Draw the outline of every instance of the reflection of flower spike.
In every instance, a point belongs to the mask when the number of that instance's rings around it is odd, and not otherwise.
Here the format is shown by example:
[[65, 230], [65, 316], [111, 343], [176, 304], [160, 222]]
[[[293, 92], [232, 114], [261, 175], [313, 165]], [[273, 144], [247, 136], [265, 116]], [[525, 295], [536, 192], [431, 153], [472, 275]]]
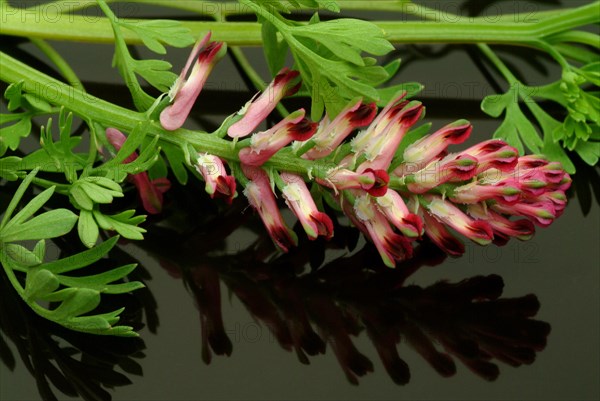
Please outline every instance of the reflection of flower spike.
[[[144, 171], [136, 174], [129, 175], [128, 179], [133, 183], [137, 190], [144, 209], [151, 214], [157, 214], [162, 211], [163, 201], [163, 195], [170, 187], [170, 181], [166, 178], [158, 178], [151, 181], [147, 172]], [[126, 140], [125, 135], [115, 128], [106, 128], [106, 138], [117, 151], [122, 147]], [[132, 162], [137, 159], [138, 155], [134, 152], [126, 158], [123, 162], [128, 163]]]

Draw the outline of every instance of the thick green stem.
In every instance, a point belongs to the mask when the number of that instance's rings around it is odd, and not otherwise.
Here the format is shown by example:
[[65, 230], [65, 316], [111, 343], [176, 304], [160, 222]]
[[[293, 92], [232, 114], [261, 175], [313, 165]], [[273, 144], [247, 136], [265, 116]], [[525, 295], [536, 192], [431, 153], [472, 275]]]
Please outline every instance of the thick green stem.
[[[535, 42], [554, 34], [599, 21], [600, 1], [579, 8], [566, 10], [558, 16], [550, 16], [535, 23], [509, 22], [502, 20], [491, 22], [476, 18], [472, 19], [461, 18], [448, 13], [442, 13], [415, 5], [402, 6], [398, 3], [390, 2], [387, 10], [398, 11], [398, 6], [405, 12], [433, 19], [433, 21], [375, 21], [386, 33], [388, 40], [393, 43], [473, 43], [506, 44], [530, 46]], [[5, 1], [0, 0], [1, 15], [0, 34], [49, 39], [101, 43], [112, 43], [114, 39], [109, 21], [105, 18], [68, 14], [52, 16], [44, 14], [43, 9], [20, 9], [12, 7]], [[183, 26], [189, 28], [194, 36], [201, 37], [209, 30], [213, 31], [213, 40], [226, 42], [231, 46], [258, 46], [262, 44], [261, 28], [259, 23], [245, 22], [208, 22], [182, 21]], [[134, 44], [140, 43], [139, 38], [132, 32], [124, 32], [123, 36], [127, 43]], [[237, 10], [243, 10], [248, 15], [248, 7], [238, 6]], [[136, 21], [123, 18], [124, 22], [134, 23]], [[372, 3], [359, 1], [356, 5], [362, 7], [364, 3]], [[222, 11], [226, 9], [224, 3], [219, 5]], [[197, 2], [207, 4], [213, 6], [213, 2]], [[345, 3], [341, 5], [348, 7], [350, 5]]]

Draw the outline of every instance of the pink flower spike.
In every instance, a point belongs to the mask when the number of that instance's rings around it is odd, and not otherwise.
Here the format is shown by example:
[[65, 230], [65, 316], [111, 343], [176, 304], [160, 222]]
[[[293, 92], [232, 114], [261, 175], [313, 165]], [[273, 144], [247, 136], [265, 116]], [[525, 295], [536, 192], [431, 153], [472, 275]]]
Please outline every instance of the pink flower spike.
[[271, 188], [269, 179], [265, 171], [260, 168], [242, 165], [242, 172], [251, 180], [246, 187], [243, 192], [250, 204], [259, 214], [268, 232], [276, 246], [284, 252], [288, 252], [291, 247], [297, 245], [297, 238], [295, 234], [285, 223], [282, 217]]
[[425, 234], [441, 249], [448, 254], [454, 257], [458, 257], [464, 254], [465, 250], [464, 244], [447, 230], [445, 226], [428, 213], [424, 211], [423, 215], [425, 226]]
[[375, 103], [363, 104], [361, 99], [356, 102], [345, 109], [332, 121], [325, 117], [315, 135], [311, 139], [315, 142], [315, 147], [308, 151], [303, 157], [312, 160], [322, 158], [327, 156], [333, 152], [355, 129], [368, 125], [375, 118], [377, 111], [377, 107]]
[[[160, 117], [160, 121], [163, 128], [167, 130], [172, 131], [182, 127], [203, 87], [210, 73], [216, 64], [226, 54], [226, 45], [220, 42], [213, 42], [203, 49], [202, 48], [208, 41], [210, 37], [210, 32], [194, 48], [187, 63], [172, 89], [169, 93], [169, 97], [172, 99], [173, 103], [162, 111]], [[193, 59], [195, 59], [199, 51], [197, 59], [188, 78], [186, 79], [187, 72]]]
[[368, 233], [368, 235], [376, 247], [386, 266], [391, 267], [395, 267], [396, 261], [401, 261], [406, 259], [412, 257], [413, 248], [409, 240], [405, 237], [395, 233], [383, 213], [381, 213], [368, 195], [357, 196], [354, 205], [354, 213], [361, 222]]
[[196, 170], [202, 175], [206, 183], [205, 188], [206, 192], [213, 198], [216, 196], [221, 196], [225, 198], [227, 203], [230, 204], [236, 195], [236, 182], [233, 176], [227, 175], [223, 160], [216, 156], [205, 153], [198, 155], [196, 166]]
[[[136, 188], [143, 207], [149, 214], [158, 214], [162, 211], [163, 201], [163, 194], [170, 189], [170, 181], [166, 178], [158, 178], [154, 180], [150, 180], [146, 171], [140, 173], [129, 175], [128, 179]], [[126, 140], [125, 135], [115, 128], [106, 128], [106, 138], [117, 151], [122, 147]], [[137, 159], [138, 155], [134, 152], [125, 159], [122, 163], [130, 163]]]
[[238, 138], [246, 136], [253, 132], [260, 123], [265, 120], [270, 113], [274, 110], [276, 106], [285, 96], [289, 96], [297, 92], [300, 87], [299, 76], [299, 72], [290, 70], [284, 66], [269, 85], [260, 95], [257, 99], [253, 100], [243, 108], [240, 114], [244, 114], [242, 118], [228, 128], [228, 135], [233, 138]]
[[465, 141], [469, 136], [472, 130], [471, 124], [465, 120], [459, 120], [444, 127], [432, 134], [426, 136], [412, 144], [405, 149], [403, 159], [405, 163], [427, 163], [433, 159], [446, 149], [449, 144], [459, 144]]
[[396, 191], [388, 189], [385, 195], [376, 198], [376, 202], [380, 211], [385, 215], [389, 222], [397, 228], [406, 236], [410, 238], [419, 238], [423, 233], [423, 222], [419, 216], [409, 212], [409, 211], [403, 199]]
[[283, 188], [282, 193], [287, 204], [297, 217], [302, 225], [310, 240], [316, 239], [319, 235], [329, 239], [333, 237], [333, 223], [329, 216], [318, 210], [308, 188], [302, 177], [298, 175], [287, 173], [282, 173], [281, 178], [287, 185]]
[[531, 239], [535, 233], [535, 227], [528, 219], [521, 219], [512, 221], [501, 215], [485, 207], [481, 204], [473, 204], [468, 207], [468, 213], [475, 218], [487, 221], [491, 225], [494, 232], [506, 237], [513, 237], [523, 241]]
[[373, 196], [383, 196], [387, 191], [387, 186], [389, 182], [389, 176], [385, 170], [379, 170], [367, 169], [359, 173], [343, 168], [334, 168], [328, 171], [326, 179], [316, 178], [316, 181], [320, 184], [335, 190], [356, 189], [361, 189], [366, 191]]
[[471, 218], [450, 202], [444, 200], [440, 197], [430, 195], [425, 198], [428, 203], [426, 207], [429, 212], [437, 219], [473, 241], [481, 245], [488, 245], [493, 239], [493, 232], [491, 226], [486, 221], [480, 220], [475, 220]]
[[240, 150], [239, 155], [240, 161], [244, 164], [255, 166], [259, 166], [265, 163], [269, 159], [278, 151], [294, 140], [305, 140], [311, 137], [317, 129], [317, 124], [310, 121], [304, 117], [305, 113], [304, 109], [301, 109], [288, 116], [270, 129], [265, 131], [254, 134], [251, 138], [251, 146]]

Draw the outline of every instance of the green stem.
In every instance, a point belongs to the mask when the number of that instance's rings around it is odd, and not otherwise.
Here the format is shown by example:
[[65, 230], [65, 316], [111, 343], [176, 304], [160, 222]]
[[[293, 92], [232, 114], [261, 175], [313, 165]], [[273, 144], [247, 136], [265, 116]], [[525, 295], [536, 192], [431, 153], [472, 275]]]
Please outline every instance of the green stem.
[[492, 50], [488, 45], [484, 44], [477, 44], [478, 47], [482, 52], [494, 65], [500, 72], [506, 80], [511, 86], [516, 83], [519, 83], [518, 79], [514, 75], [510, 70], [504, 63]]
[[31, 42], [43, 52], [49, 60], [53, 62], [58, 69], [61, 74], [70, 85], [85, 90], [82, 83], [79, 79], [77, 75], [63, 57], [50, 45], [44, 40], [37, 38], [30, 38]]

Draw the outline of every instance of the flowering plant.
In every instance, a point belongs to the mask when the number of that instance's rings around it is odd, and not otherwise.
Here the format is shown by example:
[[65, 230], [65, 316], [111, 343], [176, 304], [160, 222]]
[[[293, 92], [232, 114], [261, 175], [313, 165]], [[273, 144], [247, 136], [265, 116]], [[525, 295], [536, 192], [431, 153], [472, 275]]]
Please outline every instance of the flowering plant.
[[[286, 223], [277, 200], [280, 196], [310, 239], [334, 237], [331, 213], [342, 213], [374, 244], [383, 262], [390, 267], [412, 256], [414, 242], [427, 237], [450, 255], [461, 255], [465, 247], [451, 230], [479, 244], [531, 238], [535, 225], [546, 227], [563, 212], [574, 166], [561, 146], [574, 151], [590, 165], [598, 162], [598, 97], [583, 84], [598, 84], [598, 64], [594, 59], [598, 35], [579, 29], [598, 21], [600, 2], [547, 14], [533, 23], [488, 25], [461, 19], [448, 23], [438, 14], [410, 2], [387, 3], [354, 1], [292, 0], [279, 2], [240, 0], [237, 8], [209, 2], [159, 2], [205, 15], [209, 4], [219, 11], [208, 14], [217, 22], [186, 22], [174, 20], [130, 19], [117, 16], [107, 0], [85, 1], [64, 11], [68, 17], [51, 23], [22, 24], [32, 9], [16, 7], [3, 0], [1, 34], [28, 37], [58, 67], [66, 84], [5, 53], [0, 53], [0, 80], [8, 84], [5, 93], [9, 113], [0, 115], [0, 176], [8, 182], [20, 181], [0, 222], [0, 261], [15, 290], [40, 315], [72, 329], [99, 334], [136, 335], [131, 327], [116, 325], [122, 309], [93, 315], [103, 294], [121, 294], [140, 288], [143, 284], [126, 279], [135, 266], [131, 264], [91, 276], [65, 274], [88, 267], [108, 253], [117, 244], [117, 235], [98, 243], [101, 236], [111, 232], [131, 240], [143, 240], [145, 216], [137, 214], [135, 208], [108, 212], [123, 194], [124, 181], [134, 184], [145, 213], [160, 214], [173, 178], [185, 185], [191, 175], [204, 181], [207, 194], [229, 203], [242, 194], [261, 218], [276, 247], [285, 252], [298, 243], [297, 233]], [[430, 125], [417, 125], [424, 116], [424, 104], [412, 98], [421, 90], [417, 83], [383, 87], [399, 69], [399, 60], [383, 66], [373, 57], [388, 54], [396, 43], [413, 40], [475, 43], [511, 84], [508, 94], [487, 97], [481, 108], [492, 116], [506, 115], [494, 138], [456, 152], [448, 146], [465, 143], [473, 128], [469, 122], [460, 119], [429, 134]], [[135, 111], [90, 95], [64, 59], [43, 39], [113, 41], [115, 46], [114, 63], [130, 91]], [[229, 51], [261, 91], [211, 133], [185, 129], [186, 121], [210, 74]], [[529, 45], [554, 57], [563, 70], [560, 82], [539, 88], [535, 96], [555, 100], [569, 113], [562, 125], [533, 101], [530, 88], [516, 78], [486, 43]], [[294, 9], [358, 9], [363, 7], [416, 15], [433, 21], [413, 23], [403, 21], [374, 23], [346, 18], [321, 21], [318, 12], [303, 24], [286, 17]], [[127, 43], [142, 43], [151, 51], [164, 55], [166, 46], [185, 47], [195, 44], [179, 77], [166, 61], [133, 57]], [[89, 249], [60, 260], [46, 261], [46, 241], [68, 234], [76, 225], [79, 241]], [[273, 80], [264, 86], [239, 46], [262, 43]], [[25, 151], [21, 139], [30, 136], [33, 118], [58, 115], [58, 136], [53, 133], [51, 117], [41, 131], [38, 151]], [[91, 30], [74, 8], [95, 6], [105, 15]], [[310, 97], [310, 106], [289, 113], [280, 101], [288, 96]], [[56, 193], [67, 197], [70, 205], [36, 214]], [[81, 151], [82, 134], [72, 130], [74, 114], [87, 126], [87, 151]], [[542, 129], [541, 136], [520, 109], [516, 98], [522, 98]], [[256, 14], [257, 23], [228, 22], [228, 16]], [[44, 189], [16, 211], [32, 185]], [[261, 125], [276, 110], [282, 117], [269, 129]], [[67, 4], [61, 0], [50, 3], [60, 8]], [[285, 66], [289, 54], [295, 64]], [[525, 147], [536, 154], [524, 156]]]

